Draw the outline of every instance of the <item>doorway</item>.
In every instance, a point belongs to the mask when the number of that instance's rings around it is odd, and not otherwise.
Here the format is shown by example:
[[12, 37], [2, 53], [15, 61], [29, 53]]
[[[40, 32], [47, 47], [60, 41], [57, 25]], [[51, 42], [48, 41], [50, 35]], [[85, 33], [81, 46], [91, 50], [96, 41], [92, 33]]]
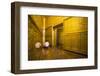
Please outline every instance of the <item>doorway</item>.
[[54, 27], [54, 40], [55, 48], [62, 48], [62, 46], [63, 46], [61, 41], [62, 37], [63, 29], [63, 23], [59, 24]]

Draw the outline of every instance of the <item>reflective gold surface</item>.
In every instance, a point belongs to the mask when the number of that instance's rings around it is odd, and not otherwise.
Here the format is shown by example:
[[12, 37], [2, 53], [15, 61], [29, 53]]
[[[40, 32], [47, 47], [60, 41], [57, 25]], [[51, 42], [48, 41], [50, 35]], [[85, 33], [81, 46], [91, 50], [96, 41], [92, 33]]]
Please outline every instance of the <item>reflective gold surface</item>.
[[[88, 18], [86, 17], [82, 17], [66, 16], [49, 16], [33, 15], [28, 15], [28, 60], [39, 60], [56, 59], [67, 59], [82, 58], [86, 58], [88, 57], [88, 53], [86, 52], [88, 52], [87, 48], [88, 44], [87, 41], [88, 43]], [[41, 45], [39, 48], [36, 48], [35, 46], [38, 41]], [[49, 47], [45, 47], [45, 42], [47, 42], [49, 43]]]

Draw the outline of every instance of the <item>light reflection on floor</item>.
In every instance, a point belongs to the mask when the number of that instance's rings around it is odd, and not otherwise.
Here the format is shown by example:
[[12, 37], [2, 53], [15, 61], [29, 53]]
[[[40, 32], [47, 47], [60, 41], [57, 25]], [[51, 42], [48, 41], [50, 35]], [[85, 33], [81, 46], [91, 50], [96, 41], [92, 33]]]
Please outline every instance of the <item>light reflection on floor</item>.
[[43, 48], [41, 49], [36, 50], [32, 52], [31, 53], [29, 59], [30, 60], [45, 60], [58, 59], [69, 59], [82, 58], [86, 58], [87, 56], [82, 55], [73, 53], [71, 52], [60, 49], [56, 48]]

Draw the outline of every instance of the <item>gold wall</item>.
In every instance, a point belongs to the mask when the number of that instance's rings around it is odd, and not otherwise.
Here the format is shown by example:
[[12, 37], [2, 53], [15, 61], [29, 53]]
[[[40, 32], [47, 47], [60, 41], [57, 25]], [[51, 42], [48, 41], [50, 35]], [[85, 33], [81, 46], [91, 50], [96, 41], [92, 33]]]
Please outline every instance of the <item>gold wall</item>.
[[31, 16], [29, 17], [28, 18], [28, 56], [29, 60], [32, 58], [36, 58], [32, 56], [35, 55], [33, 53], [38, 50], [35, 48], [35, 44], [38, 42], [41, 42], [42, 44], [42, 34], [40, 30], [39, 31], [38, 27], [35, 26], [39, 26], [35, 23], [32, 22], [34, 22]]
[[42, 31], [43, 27], [43, 18], [42, 17], [44, 16], [35, 15], [31, 15], [32, 18], [36, 24], [38, 28]]
[[[86, 17], [60, 17], [60, 16], [58, 17], [54, 16], [56, 17], [52, 16], [54, 17], [49, 17], [47, 18], [47, 22], [46, 22], [48, 27], [50, 27], [49, 30], [47, 31], [46, 32], [47, 36], [48, 34], [47, 40], [49, 40], [51, 44], [52, 37], [54, 39], [53, 42], [54, 46], [57, 46], [57, 40], [58, 42], [63, 49], [72, 51], [84, 54], [87, 54], [87, 42], [88, 38], [87, 33], [88, 27], [87, 29], [88, 25], [87, 27], [88, 23], [88, 18]], [[62, 24], [63, 28], [64, 29], [57, 29], [60, 27], [58, 27], [54, 29], [53, 29], [54, 35], [51, 36], [50, 32], [52, 32], [50, 29], [53, 27], [51, 27], [49, 26], [53, 26], [54, 27], [60, 25], [58, 24]], [[59, 37], [57, 39], [57, 30], [62, 32], [59, 33]]]
[[85, 17], [72, 17], [70, 18], [66, 20], [65, 19], [63, 24], [64, 26], [63, 30], [64, 28], [62, 37], [63, 39], [62, 38], [63, 41], [61, 42], [65, 42], [61, 44], [63, 44], [63, 48], [67, 50], [68, 50], [81, 53], [86, 54], [87, 54], [87, 40], [88, 40], [87, 36], [88, 38], [87, 33], [88, 28], [87, 25], [88, 25], [87, 18]]
[[51, 47], [52, 47], [52, 26], [51, 26], [47, 28], [46, 28], [45, 32], [46, 30], [45, 35], [46, 42], [47, 40], [49, 42]]
[[46, 19], [46, 40], [50, 42], [50, 44], [52, 47], [56, 46], [56, 38], [55, 37], [57, 36], [53, 35], [57, 33], [53, 31], [57, 31], [56, 30], [52, 30], [54, 26], [55, 28], [56, 25], [60, 25], [58, 24], [63, 23], [63, 20], [69, 17], [61, 16], [47, 16], [45, 17]]

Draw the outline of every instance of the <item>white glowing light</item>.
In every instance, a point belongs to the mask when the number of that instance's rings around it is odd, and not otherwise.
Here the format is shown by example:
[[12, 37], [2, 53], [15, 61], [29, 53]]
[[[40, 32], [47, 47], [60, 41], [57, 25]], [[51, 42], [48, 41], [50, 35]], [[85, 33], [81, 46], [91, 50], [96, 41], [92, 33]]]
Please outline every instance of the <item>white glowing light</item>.
[[41, 43], [39, 42], [38, 41], [35, 45], [35, 48], [40, 48], [41, 47]]

